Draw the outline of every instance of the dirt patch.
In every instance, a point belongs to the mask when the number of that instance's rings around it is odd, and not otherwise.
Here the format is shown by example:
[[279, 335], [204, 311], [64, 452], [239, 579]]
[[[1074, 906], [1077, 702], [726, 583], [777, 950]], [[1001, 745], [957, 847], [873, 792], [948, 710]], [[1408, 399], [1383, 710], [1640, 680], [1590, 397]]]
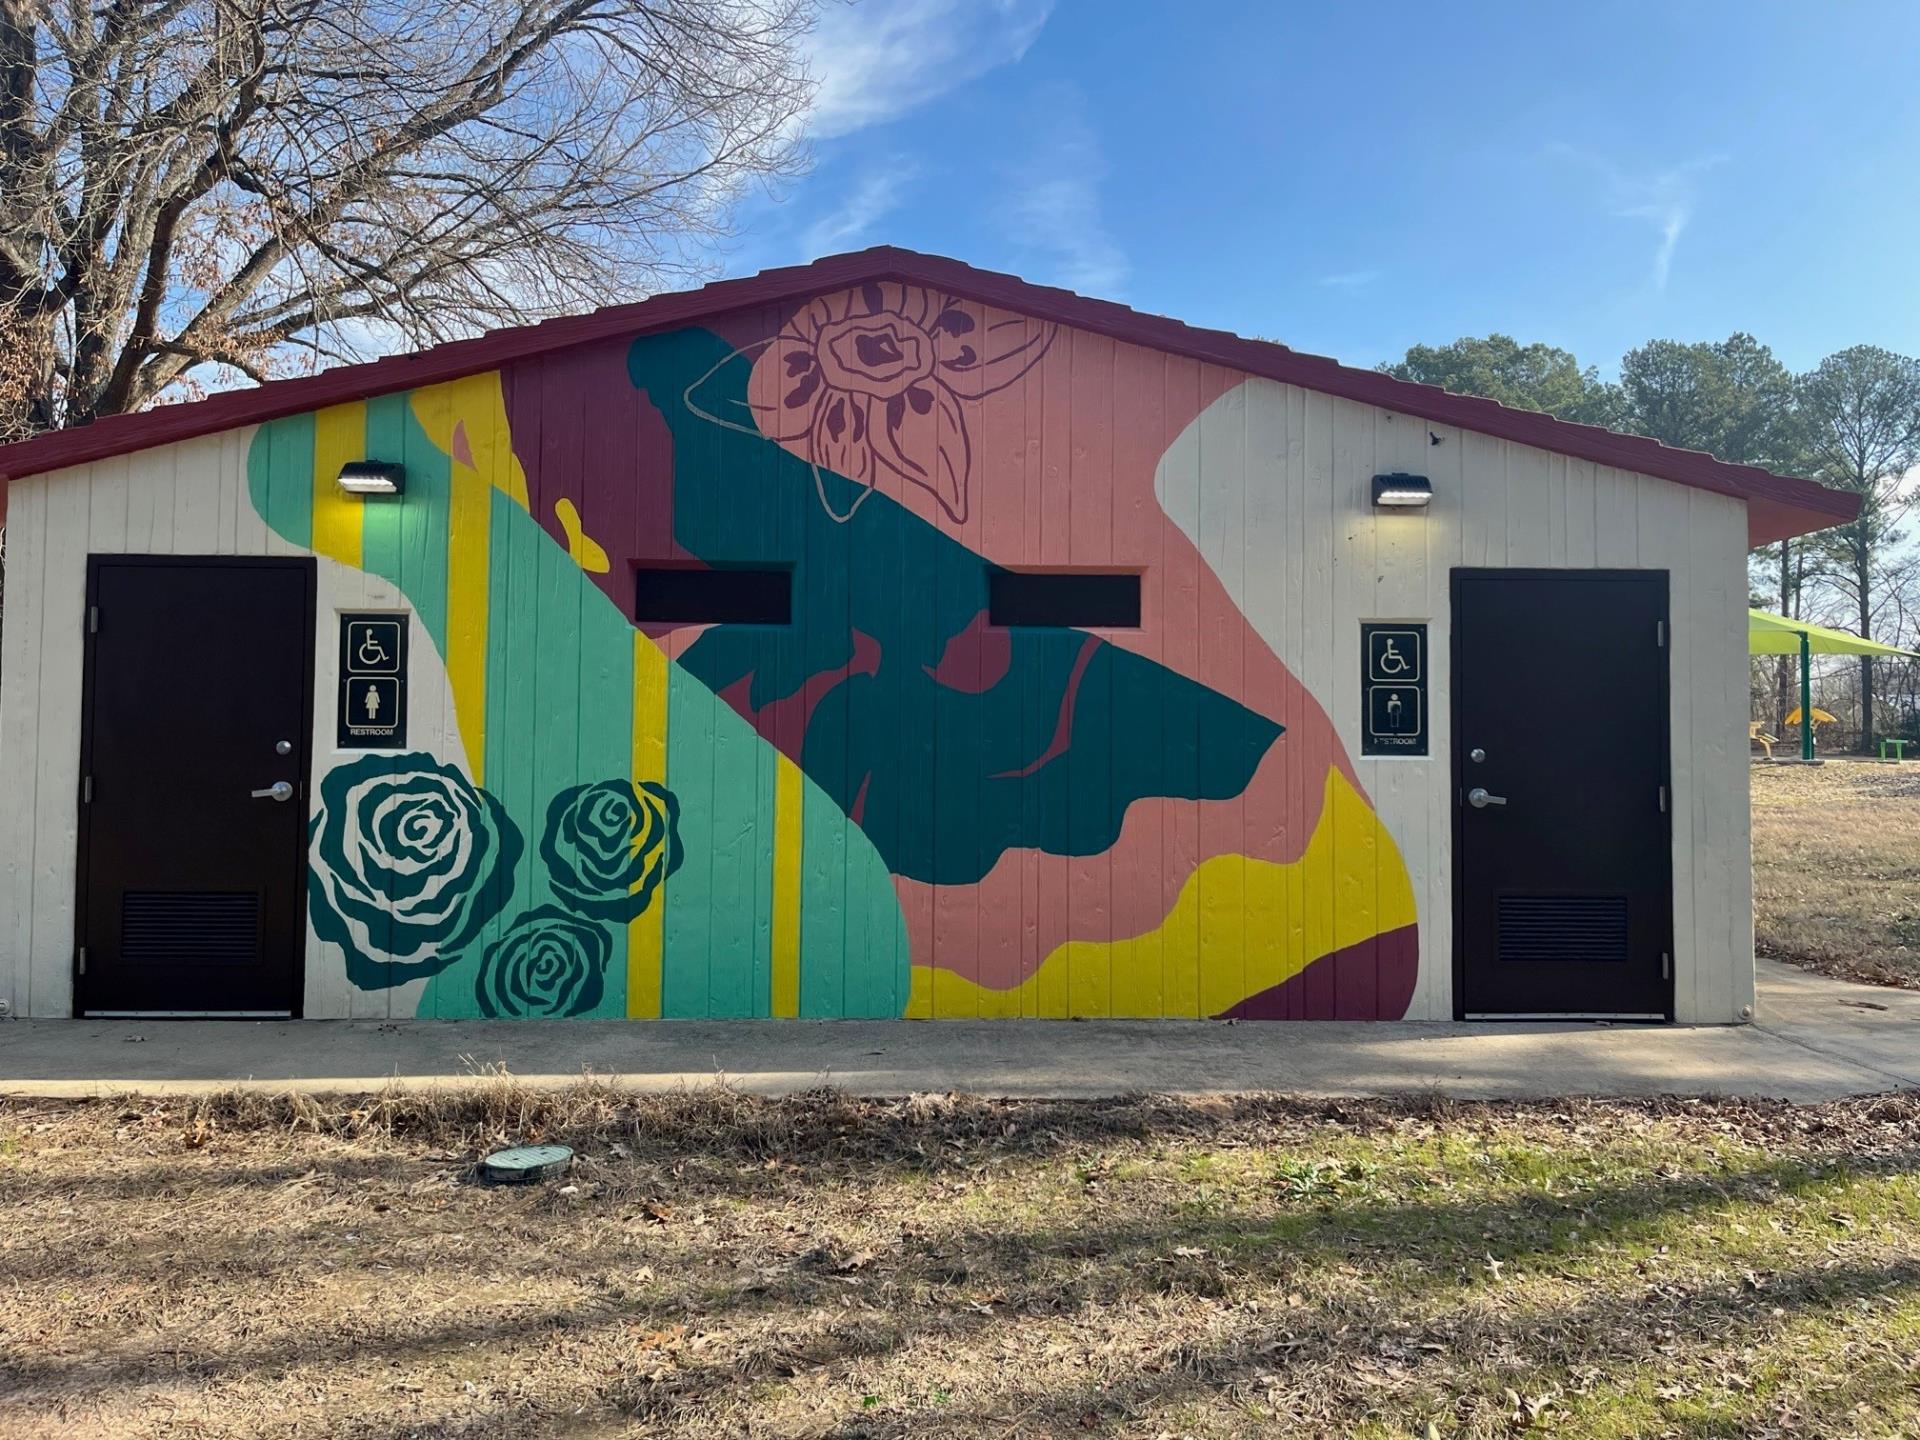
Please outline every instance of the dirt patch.
[[[503, 1081], [466, 1094], [0, 1105], [0, 1378], [9, 1435], [442, 1436], [1376, 1436], [1913, 1434], [1920, 1419], [1920, 1096], [1813, 1105], [1679, 1101], [1500, 1104], [1131, 1099], [1106, 1102], [858, 1101], [830, 1091], [770, 1101], [718, 1094], [652, 1100], [595, 1089], [533, 1092]], [[476, 1183], [478, 1156], [504, 1139], [565, 1142], [581, 1155], [566, 1181], [522, 1189]]]
[[1752, 769], [1753, 846], [1757, 951], [1847, 980], [1920, 989], [1920, 767], [1837, 762], [1818, 767], [1757, 765]]

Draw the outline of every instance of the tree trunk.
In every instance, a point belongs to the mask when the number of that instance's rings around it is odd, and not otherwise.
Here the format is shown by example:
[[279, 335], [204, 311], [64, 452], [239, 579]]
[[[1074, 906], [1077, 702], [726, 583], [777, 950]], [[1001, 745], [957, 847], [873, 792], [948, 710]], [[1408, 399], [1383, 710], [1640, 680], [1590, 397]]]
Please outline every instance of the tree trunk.
[[[1793, 656], [1783, 655], [1777, 658], [1775, 681], [1775, 711], [1772, 719], [1775, 725], [1775, 734], [1784, 740], [1787, 735], [1786, 717], [1794, 707], [1797, 684], [1796, 674], [1797, 662]], [[1793, 583], [1791, 566], [1792, 544], [1790, 540], [1780, 542], [1779, 608], [1782, 615], [1793, 619], [1791, 606]]]
[[[1863, 754], [1872, 755], [1875, 744], [1872, 656], [1862, 655], [1860, 659], [1861, 746]], [[1859, 633], [1863, 639], [1871, 639], [1871, 607], [1867, 556], [1857, 555], [1855, 564], [1857, 589], [1859, 604]]]

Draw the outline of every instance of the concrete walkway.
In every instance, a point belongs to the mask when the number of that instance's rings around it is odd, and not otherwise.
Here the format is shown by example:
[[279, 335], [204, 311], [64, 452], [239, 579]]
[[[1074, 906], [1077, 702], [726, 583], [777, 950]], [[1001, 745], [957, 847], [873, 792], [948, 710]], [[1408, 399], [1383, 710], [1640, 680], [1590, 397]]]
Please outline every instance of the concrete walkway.
[[1920, 1085], [1920, 993], [1835, 982], [1776, 962], [1760, 961], [1760, 1021], [1740, 1028], [1540, 1024], [1100, 1022], [381, 1022], [0, 1021], [0, 1094], [60, 1096], [211, 1090], [245, 1082], [276, 1090], [367, 1091], [395, 1080], [412, 1087], [466, 1083], [482, 1067], [499, 1064], [529, 1083], [565, 1083], [586, 1071], [650, 1092], [726, 1082], [748, 1092], [783, 1093], [829, 1083], [864, 1095], [959, 1090], [1006, 1096], [1059, 1097], [1259, 1090], [1318, 1095], [1361, 1095], [1433, 1091], [1464, 1098], [1672, 1093], [1764, 1096], [1814, 1100]]

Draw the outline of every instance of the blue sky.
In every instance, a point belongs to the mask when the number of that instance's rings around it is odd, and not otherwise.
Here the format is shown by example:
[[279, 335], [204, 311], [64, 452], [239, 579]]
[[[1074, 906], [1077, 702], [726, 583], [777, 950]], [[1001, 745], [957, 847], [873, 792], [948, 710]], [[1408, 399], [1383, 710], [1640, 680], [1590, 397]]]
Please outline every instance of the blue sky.
[[883, 242], [906, 245], [1366, 365], [1397, 357], [1408, 345], [1497, 330], [1565, 346], [1610, 373], [1623, 351], [1649, 338], [1716, 339], [1746, 328], [1798, 369], [1845, 345], [1869, 342], [1920, 354], [1920, 83], [1920, 4], [1287, 4], [1194, 0], [831, 0], [812, 53], [822, 85], [808, 178], [746, 204], [725, 264], [735, 274]]

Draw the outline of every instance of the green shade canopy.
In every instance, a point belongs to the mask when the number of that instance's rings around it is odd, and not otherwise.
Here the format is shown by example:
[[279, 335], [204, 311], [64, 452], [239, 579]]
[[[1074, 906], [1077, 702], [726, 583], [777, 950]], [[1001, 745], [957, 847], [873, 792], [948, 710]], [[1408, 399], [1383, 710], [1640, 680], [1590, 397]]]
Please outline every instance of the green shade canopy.
[[1913, 657], [1916, 653], [1824, 627], [1758, 610], [1749, 610], [1749, 654], [1797, 655], [1801, 653], [1801, 637], [1806, 636], [1808, 651], [1817, 654], [1880, 655]]

